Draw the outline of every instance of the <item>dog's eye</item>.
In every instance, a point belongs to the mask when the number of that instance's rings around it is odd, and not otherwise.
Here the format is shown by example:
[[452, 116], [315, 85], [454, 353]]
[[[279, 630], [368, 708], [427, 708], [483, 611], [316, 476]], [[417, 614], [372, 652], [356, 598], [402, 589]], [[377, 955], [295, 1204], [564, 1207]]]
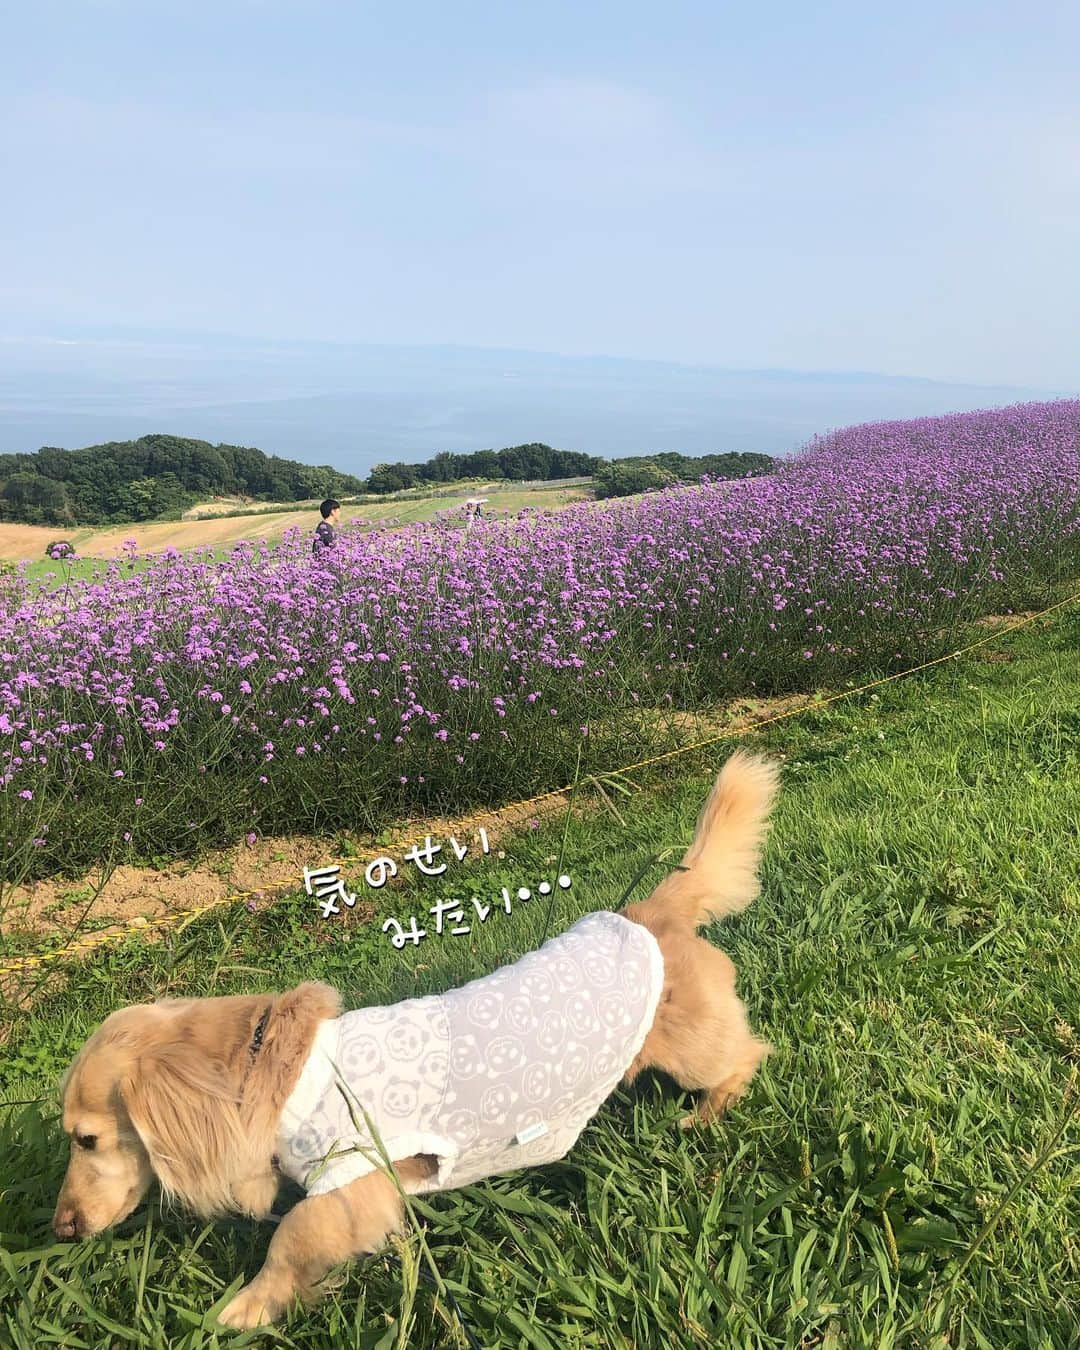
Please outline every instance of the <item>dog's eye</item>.
[[75, 1142], [78, 1147], [86, 1150], [91, 1151], [96, 1147], [97, 1137], [93, 1135], [75, 1135]]

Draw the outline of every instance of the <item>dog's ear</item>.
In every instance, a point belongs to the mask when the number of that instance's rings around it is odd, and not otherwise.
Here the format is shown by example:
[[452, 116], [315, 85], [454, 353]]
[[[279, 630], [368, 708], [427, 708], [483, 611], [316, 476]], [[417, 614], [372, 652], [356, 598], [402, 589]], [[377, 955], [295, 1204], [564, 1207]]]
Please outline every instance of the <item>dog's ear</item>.
[[314, 1031], [322, 1020], [336, 1018], [341, 1014], [341, 997], [335, 989], [319, 981], [307, 981], [274, 998], [273, 1013], [268, 1033], [271, 1037], [295, 1034], [298, 1030], [303, 1035]]
[[224, 1062], [192, 1041], [171, 1040], [144, 1049], [120, 1083], [120, 1094], [135, 1131], [149, 1154], [151, 1165], [166, 1194], [180, 1199], [205, 1218], [233, 1207], [232, 1184], [242, 1170], [245, 1138], [240, 1119], [237, 1096]]

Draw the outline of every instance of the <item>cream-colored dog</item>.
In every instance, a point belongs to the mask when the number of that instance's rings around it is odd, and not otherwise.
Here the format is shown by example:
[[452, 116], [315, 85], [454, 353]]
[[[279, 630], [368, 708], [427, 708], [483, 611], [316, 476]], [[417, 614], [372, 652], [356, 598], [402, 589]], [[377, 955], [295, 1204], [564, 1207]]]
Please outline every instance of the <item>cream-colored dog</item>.
[[[115, 1011], [86, 1042], [63, 1080], [63, 1124], [72, 1152], [55, 1211], [53, 1230], [65, 1240], [97, 1234], [132, 1213], [156, 1176], [164, 1192], [204, 1216], [230, 1211], [265, 1218], [275, 1200], [286, 1155], [309, 1194], [279, 1222], [262, 1269], [225, 1308], [221, 1321], [241, 1329], [279, 1318], [297, 1297], [313, 1299], [329, 1270], [350, 1257], [375, 1250], [403, 1223], [402, 1193], [462, 1184], [460, 1176], [486, 1175], [562, 1155], [613, 1085], [652, 1067], [703, 1093], [692, 1119], [711, 1121], [745, 1090], [769, 1047], [750, 1032], [729, 957], [695, 933], [700, 924], [743, 910], [757, 894], [760, 849], [777, 786], [776, 768], [739, 751], [727, 762], [708, 798], [684, 862], [646, 899], [613, 915], [589, 916], [551, 944], [463, 991], [521, 978], [526, 994], [505, 1001], [505, 1018], [529, 1022], [530, 989], [545, 990], [552, 971], [569, 970], [565, 938], [603, 930], [640, 955], [655, 977], [655, 989], [638, 969], [608, 996], [596, 994], [600, 1035], [614, 1035], [623, 1054], [598, 1051], [582, 1085], [561, 1094], [549, 1085], [538, 1112], [515, 1117], [516, 1134], [494, 1165], [491, 1120], [504, 1121], [517, 1092], [497, 1085], [474, 1111], [452, 1111], [444, 1099], [466, 1094], [473, 1068], [458, 1044], [451, 1014], [444, 1055], [437, 1041], [445, 1010], [462, 991], [364, 1012], [377, 1032], [402, 1010], [423, 1012], [429, 1044], [413, 1078], [398, 1069], [415, 1052], [414, 1024], [398, 1037], [394, 1064], [384, 1062], [394, 1036], [367, 1036], [349, 1081], [364, 1101], [364, 1054], [391, 1082], [390, 1108], [420, 1115], [425, 1084], [439, 1085], [422, 1134], [403, 1126], [391, 1154], [397, 1178], [359, 1145], [328, 1162], [304, 1155], [312, 1131], [299, 1118], [327, 1088], [313, 1048], [359, 1015], [341, 1017], [338, 995], [326, 985], [307, 982], [284, 994], [165, 1000]], [[547, 1064], [532, 1065], [523, 1093], [529, 1098], [533, 1083], [570, 1082], [581, 1045], [571, 1037]], [[513, 1059], [515, 1039], [493, 1012], [491, 1064]], [[616, 979], [605, 960], [591, 960], [586, 944], [581, 962], [600, 981]], [[541, 1037], [567, 1020], [557, 1008], [542, 1020]], [[500, 999], [470, 1004], [479, 1024]], [[383, 1116], [377, 1130], [393, 1134], [393, 1119]]]

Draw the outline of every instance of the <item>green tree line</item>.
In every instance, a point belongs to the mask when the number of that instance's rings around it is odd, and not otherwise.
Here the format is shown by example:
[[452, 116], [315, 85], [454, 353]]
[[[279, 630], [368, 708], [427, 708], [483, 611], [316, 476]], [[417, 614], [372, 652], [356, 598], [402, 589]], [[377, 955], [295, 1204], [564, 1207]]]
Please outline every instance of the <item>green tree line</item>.
[[589, 475], [595, 477], [599, 496], [625, 495], [678, 481], [697, 482], [705, 475], [716, 478], [748, 477], [772, 471], [773, 459], [768, 455], [751, 452], [729, 452], [693, 457], [676, 452], [660, 452], [656, 454], [608, 460], [581, 452], [557, 450], [543, 443], [533, 443], [496, 450], [481, 450], [469, 453], [441, 452], [422, 464], [397, 463], [376, 465], [366, 483], [367, 492], [389, 493], [417, 486], [475, 478], [516, 481], [543, 481]]
[[582, 452], [557, 450], [543, 443], [530, 443], [497, 450], [489, 449], [463, 453], [440, 452], [424, 463], [414, 464], [400, 462], [376, 465], [367, 481], [366, 490], [375, 493], [389, 493], [421, 485], [453, 482], [463, 479], [482, 478], [494, 481], [542, 481], [591, 475], [603, 460]]
[[132, 441], [112, 442], [73, 450], [45, 447], [33, 453], [0, 455], [0, 518], [28, 523], [64, 525], [95, 525], [147, 520], [179, 513], [196, 502], [214, 496], [235, 495], [263, 501], [297, 501], [359, 493], [365, 487], [360, 479], [327, 466], [313, 466], [266, 454], [258, 449], [165, 435], [148, 435]]
[[727, 479], [749, 477], [771, 472], [775, 465], [771, 456], [754, 452], [729, 452], [692, 457], [676, 452], [662, 452], [649, 456], [628, 457], [601, 464], [594, 473], [596, 497], [601, 498], [629, 495], [664, 487], [676, 482], [699, 482], [702, 478]]
[[722, 478], [742, 477], [770, 471], [773, 462], [768, 455], [735, 452], [694, 457], [671, 451], [610, 461], [581, 452], [558, 450], [541, 442], [465, 453], [441, 452], [422, 463], [378, 464], [365, 481], [327, 466], [313, 466], [267, 454], [257, 449], [166, 435], [148, 435], [132, 441], [112, 442], [70, 451], [48, 446], [33, 453], [0, 455], [0, 520], [63, 526], [116, 524], [176, 516], [193, 504], [214, 496], [237, 496], [259, 501], [288, 502], [371, 493], [380, 494], [474, 478], [514, 481], [545, 481], [589, 475], [595, 478], [598, 496], [628, 495], [677, 481], [694, 482], [706, 475]]

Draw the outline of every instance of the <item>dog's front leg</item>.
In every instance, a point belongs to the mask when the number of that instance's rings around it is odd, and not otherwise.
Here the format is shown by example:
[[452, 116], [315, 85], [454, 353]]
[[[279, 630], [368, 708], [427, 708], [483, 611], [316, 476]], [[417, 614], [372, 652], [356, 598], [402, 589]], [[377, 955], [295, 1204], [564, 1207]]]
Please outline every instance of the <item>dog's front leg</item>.
[[[312, 1301], [325, 1292], [319, 1286], [331, 1269], [349, 1258], [377, 1250], [401, 1225], [404, 1207], [397, 1186], [389, 1176], [376, 1171], [339, 1189], [304, 1199], [284, 1217], [273, 1235], [264, 1265], [254, 1279], [237, 1293], [219, 1317], [225, 1326], [246, 1329], [276, 1321], [296, 1299]], [[406, 1190], [409, 1181], [427, 1174], [429, 1169], [416, 1158], [397, 1165], [398, 1174]]]

